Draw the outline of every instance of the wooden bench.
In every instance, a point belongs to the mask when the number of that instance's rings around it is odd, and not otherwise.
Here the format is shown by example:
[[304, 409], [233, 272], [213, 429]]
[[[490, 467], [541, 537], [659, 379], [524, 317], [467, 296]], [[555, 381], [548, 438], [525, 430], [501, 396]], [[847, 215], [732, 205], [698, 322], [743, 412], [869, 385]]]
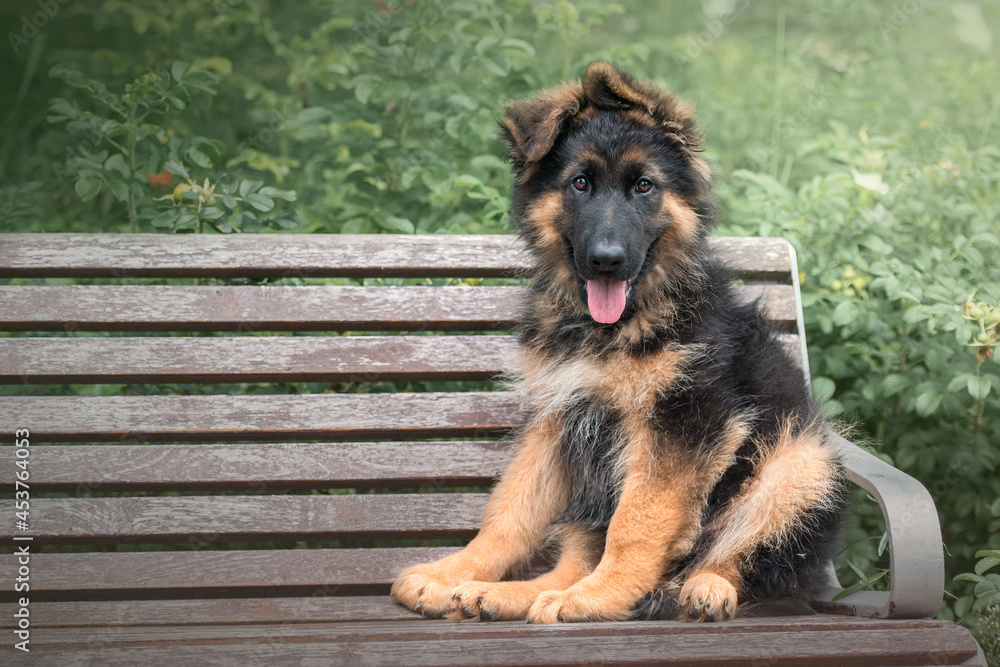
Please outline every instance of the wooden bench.
[[[2, 664], [362, 664], [379, 665], [636, 663], [809, 665], [986, 664], [967, 629], [927, 618], [939, 610], [944, 576], [941, 540], [933, 503], [921, 484], [835, 436], [854, 481], [878, 499], [890, 530], [891, 592], [859, 592], [834, 603], [839, 587], [832, 573], [814, 616], [732, 621], [718, 624], [636, 622], [533, 626], [516, 623], [457, 624], [424, 619], [390, 602], [387, 589], [401, 567], [442, 557], [457, 548], [439, 540], [469, 539], [479, 525], [488, 487], [506, 464], [512, 444], [503, 438], [518, 422], [518, 403], [511, 394], [484, 383], [500, 373], [516, 342], [510, 334], [524, 289], [512, 279], [483, 287], [481, 278], [511, 278], [524, 268], [519, 242], [514, 237], [262, 235], [165, 236], [161, 235], [0, 234], [0, 332], [31, 332], [0, 337], [0, 383], [33, 385], [27, 395], [1, 396], [0, 499]], [[714, 239], [713, 247], [742, 276], [745, 297], [761, 296], [808, 377], [794, 254], [784, 240]], [[16, 476], [26, 469], [30, 500], [27, 530], [16, 529], [13, 494]], [[30, 655], [14, 649], [21, 596], [30, 598]], [[29, 547], [30, 594], [13, 592], [20, 565], [12, 548]], [[149, 395], [141, 383], [177, 385], [172, 395]], [[406, 392], [382, 393], [379, 382], [406, 383]], [[29, 429], [29, 447], [14, 447], [16, 429]], [[67, 395], [57, 395], [48, 384], [73, 385]], [[424, 392], [427, 381], [450, 383]]]

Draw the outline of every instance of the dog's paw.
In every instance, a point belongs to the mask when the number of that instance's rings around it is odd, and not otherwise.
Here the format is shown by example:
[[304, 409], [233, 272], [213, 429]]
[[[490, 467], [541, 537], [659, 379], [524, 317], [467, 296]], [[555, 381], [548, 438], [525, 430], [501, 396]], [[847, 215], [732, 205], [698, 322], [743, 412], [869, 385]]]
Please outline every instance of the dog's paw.
[[433, 618], [437, 618], [447, 615], [452, 609], [452, 591], [464, 578], [461, 571], [449, 566], [446, 560], [406, 568], [400, 573], [391, 588], [391, 595], [396, 602], [408, 608]]
[[451, 602], [452, 608], [447, 618], [454, 620], [486, 621], [503, 620], [521, 620], [526, 618], [529, 609], [535, 598], [527, 589], [523, 582], [501, 582], [497, 583], [470, 581], [462, 584], [453, 590]]
[[736, 588], [727, 580], [721, 576], [708, 572], [698, 572], [691, 576], [685, 583], [681, 590], [680, 595], [681, 618], [687, 620], [706, 621], [715, 621], [731, 619], [735, 616], [738, 599]]
[[565, 590], [546, 591], [540, 594], [528, 612], [528, 622], [534, 623], [581, 622], [591, 621], [624, 620], [630, 616], [632, 601], [627, 604], [614, 602], [603, 596], [593, 594], [584, 588], [575, 586]]

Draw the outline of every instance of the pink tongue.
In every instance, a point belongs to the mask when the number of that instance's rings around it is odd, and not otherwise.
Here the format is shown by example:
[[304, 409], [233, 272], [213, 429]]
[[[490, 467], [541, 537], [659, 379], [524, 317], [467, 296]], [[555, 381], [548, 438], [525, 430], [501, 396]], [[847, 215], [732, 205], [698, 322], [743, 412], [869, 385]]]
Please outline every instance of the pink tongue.
[[628, 284], [624, 281], [615, 280], [608, 278], [599, 278], [595, 280], [590, 280], [586, 283], [588, 306], [593, 319], [600, 323], [614, 323], [620, 318], [625, 307]]

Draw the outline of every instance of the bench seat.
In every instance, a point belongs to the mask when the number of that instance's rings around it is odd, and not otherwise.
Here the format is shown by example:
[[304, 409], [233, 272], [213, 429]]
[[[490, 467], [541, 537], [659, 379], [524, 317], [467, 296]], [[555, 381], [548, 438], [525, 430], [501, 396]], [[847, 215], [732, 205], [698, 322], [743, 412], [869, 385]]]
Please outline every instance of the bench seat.
[[[735, 620], [722, 623], [634, 622], [535, 626], [518, 623], [459, 624], [424, 619], [390, 602], [388, 587], [401, 568], [450, 554], [478, 531], [488, 490], [513, 452], [508, 435], [520, 422], [518, 398], [495, 381], [517, 346], [510, 333], [523, 302], [525, 258], [518, 238], [509, 236], [190, 235], [0, 234], [0, 333], [0, 417], [5, 439], [0, 446], [0, 539], [3, 545], [30, 545], [30, 593], [0, 590], [0, 629], [14, 638], [21, 595], [30, 595], [30, 655], [2, 643], [3, 664], [427, 664], [666, 664], [869, 665], [986, 664], [967, 629], [928, 618], [940, 606], [944, 575], [940, 533], [932, 500], [919, 483], [835, 435], [829, 441], [843, 456], [851, 477], [880, 503], [889, 529], [892, 589], [843, 596], [832, 570], [814, 616]], [[807, 379], [808, 370], [794, 253], [783, 239], [712, 239], [714, 251], [738, 274], [741, 298], [760, 299]], [[30, 514], [27, 530], [15, 529], [13, 500], [17, 471], [13, 433], [29, 429]], [[14, 582], [20, 566], [12, 548], [0, 554], [0, 580]]]

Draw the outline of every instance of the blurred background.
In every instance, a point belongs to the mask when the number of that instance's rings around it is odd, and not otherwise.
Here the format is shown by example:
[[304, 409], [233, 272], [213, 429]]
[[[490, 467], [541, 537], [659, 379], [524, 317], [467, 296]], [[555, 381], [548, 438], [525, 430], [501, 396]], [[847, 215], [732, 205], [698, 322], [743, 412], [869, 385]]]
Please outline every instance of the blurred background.
[[[793, 3], [717, 0], [647, 3], [398, 0], [269, 2], [265, 0], [5, 0], [0, 7], [0, 120], [0, 231], [216, 233], [509, 233], [507, 206], [511, 180], [495, 128], [502, 102], [581, 74], [588, 62], [602, 58], [665, 86], [697, 104], [722, 206], [718, 234], [785, 236], [798, 250], [815, 392], [830, 415], [849, 423], [877, 454], [922, 481], [935, 498], [944, 530], [949, 592], [940, 614], [972, 626], [996, 661], [1000, 648], [1000, 576], [988, 568], [1000, 562], [1000, 376], [994, 353], [1000, 325], [1000, 2], [810, 0]], [[878, 508], [859, 495], [838, 567], [844, 582], [877, 589], [888, 584], [888, 560]]]

